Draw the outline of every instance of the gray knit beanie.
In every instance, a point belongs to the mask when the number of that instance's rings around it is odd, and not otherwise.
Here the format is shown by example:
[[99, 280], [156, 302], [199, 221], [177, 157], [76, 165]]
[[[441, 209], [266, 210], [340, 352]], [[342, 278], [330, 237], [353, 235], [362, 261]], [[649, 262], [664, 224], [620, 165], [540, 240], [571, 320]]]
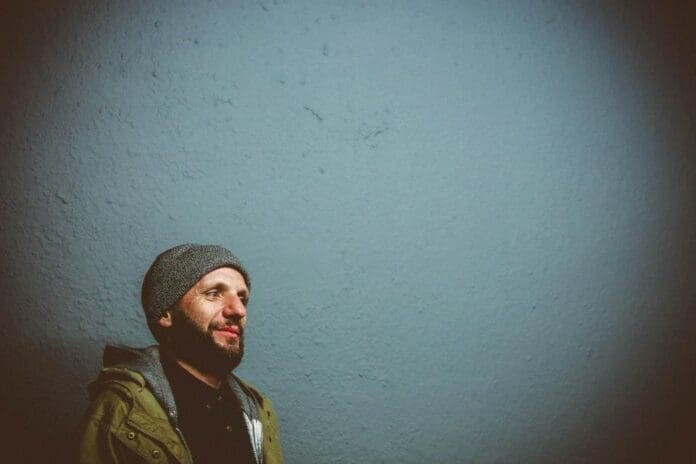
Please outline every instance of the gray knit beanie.
[[247, 272], [239, 261], [230, 251], [223, 247], [215, 245], [183, 244], [164, 251], [154, 261], [144, 277], [141, 294], [141, 302], [149, 325], [157, 320], [206, 274], [218, 268], [225, 267], [230, 267], [240, 272], [244, 278], [246, 284], [250, 289], [250, 280]]

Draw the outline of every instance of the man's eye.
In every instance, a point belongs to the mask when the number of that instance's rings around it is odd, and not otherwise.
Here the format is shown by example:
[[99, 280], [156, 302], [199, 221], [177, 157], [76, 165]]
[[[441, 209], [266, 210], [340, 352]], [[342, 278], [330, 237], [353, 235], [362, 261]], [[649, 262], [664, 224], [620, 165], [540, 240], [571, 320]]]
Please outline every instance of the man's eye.
[[219, 291], [215, 290], [211, 290], [205, 293], [206, 296], [211, 298], [215, 298], [219, 295]]

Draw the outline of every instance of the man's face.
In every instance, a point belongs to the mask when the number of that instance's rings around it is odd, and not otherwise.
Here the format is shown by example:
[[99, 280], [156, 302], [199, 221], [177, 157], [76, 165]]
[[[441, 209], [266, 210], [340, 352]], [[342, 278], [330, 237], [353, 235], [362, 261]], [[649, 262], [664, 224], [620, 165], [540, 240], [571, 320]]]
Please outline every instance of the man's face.
[[173, 309], [170, 314], [171, 320], [169, 330], [171, 347], [176, 355], [204, 371], [218, 372], [231, 370], [240, 363], [243, 355], [243, 340], [247, 317], [246, 308], [249, 298], [249, 291], [242, 275], [237, 271], [227, 266], [210, 272], [200, 279], [181, 299], [177, 308]]

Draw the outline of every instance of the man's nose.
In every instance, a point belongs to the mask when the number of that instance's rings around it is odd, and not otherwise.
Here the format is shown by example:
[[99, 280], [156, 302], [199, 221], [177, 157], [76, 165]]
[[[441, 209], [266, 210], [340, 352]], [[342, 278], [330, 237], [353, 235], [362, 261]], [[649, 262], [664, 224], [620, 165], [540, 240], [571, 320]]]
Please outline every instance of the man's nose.
[[223, 309], [223, 315], [226, 317], [234, 317], [241, 318], [246, 315], [246, 308], [241, 298], [237, 295], [228, 295], [225, 299], [225, 305]]

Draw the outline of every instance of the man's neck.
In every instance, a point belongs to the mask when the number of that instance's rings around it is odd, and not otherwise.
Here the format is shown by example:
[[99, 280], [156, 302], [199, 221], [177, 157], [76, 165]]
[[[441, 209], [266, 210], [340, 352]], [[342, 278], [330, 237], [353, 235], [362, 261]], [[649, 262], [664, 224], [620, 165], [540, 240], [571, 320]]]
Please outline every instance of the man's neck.
[[215, 389], [219, 389], [224, 377], [204, 372], [198, 369], [192, 365], [178, 358], [174, 357], [175, 361], [184, 369], [197, 379], [203, 382], [209, 386]]

